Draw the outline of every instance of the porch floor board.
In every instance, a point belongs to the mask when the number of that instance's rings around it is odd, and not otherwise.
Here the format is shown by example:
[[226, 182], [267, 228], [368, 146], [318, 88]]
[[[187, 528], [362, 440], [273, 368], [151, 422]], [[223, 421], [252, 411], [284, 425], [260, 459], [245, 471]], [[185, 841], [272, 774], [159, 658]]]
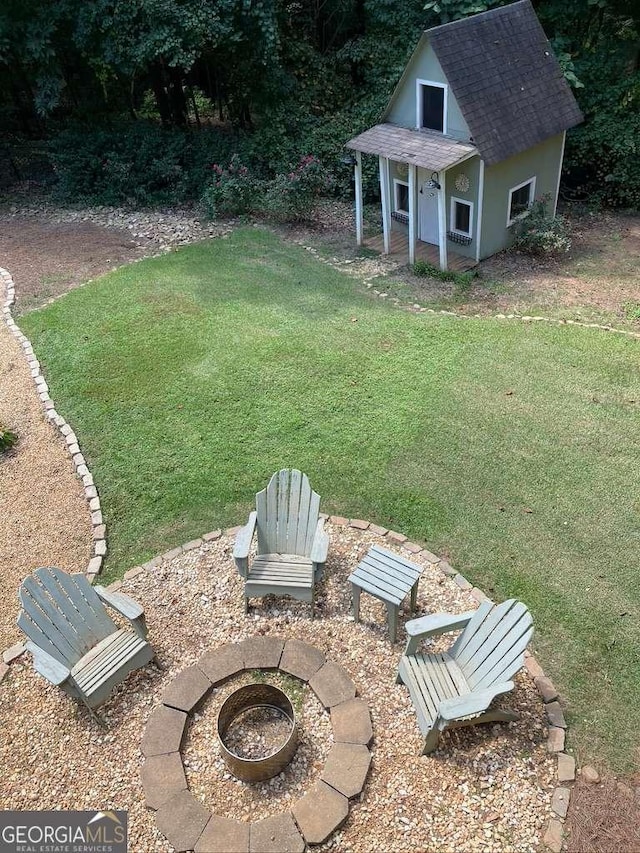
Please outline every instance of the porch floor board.
[[[428, 262], [439, 269], [439, 250], [437, 246], [418, 240], [416, 244], [416, 259]], [[448, 248], [447, 257], [449, 270], [456, 272], [464, 272], [476, 267], [476, 260], [458, 254]], [[389, 257], [402, 256], [408, 261], [408, 237], [401, 233], [392, 231], [391, 236]], [[366, 247], [384, 253], [384, 236], [380, 234], [373, 237], [364, 239], [363, 243]]]

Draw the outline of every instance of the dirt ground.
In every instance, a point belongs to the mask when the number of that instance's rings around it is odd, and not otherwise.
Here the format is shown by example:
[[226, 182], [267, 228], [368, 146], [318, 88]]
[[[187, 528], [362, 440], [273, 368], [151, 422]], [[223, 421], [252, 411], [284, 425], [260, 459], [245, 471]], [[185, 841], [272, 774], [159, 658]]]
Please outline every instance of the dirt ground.
[[22, 313], [107, 271], [141, 256], [143, 252], [127, 231], [105, 228], [89, 223], [50, 224], [45, 219], [19, 218], [0, 221], [0, 265], [10, 270], [16, 285], [16, 314]]
[[[563, 261], [535, 261], [513, 253], [504, 253], [481, 264], [479, 278], [466, 288], [437, 281], [421, 282], [404, 267], [403, 278], [416, 288], [423, 288], [425, 298], [453, 302], [457, 310], [477, 313], [521, 311], [532, 305], [569, 312], [604, 314], [637, 327], [640, 323], [640, 217], [602, 214], [574, 217], [574, 247]], [[0, 355], [0, 415], [11, 427], [13, 414], [23, 438], [7, 459], [0, 474], [4, 538], [0, 538], [0, 574], [13, 602], [17, 582], [32, 568], [19, 559], [20, 547], [29, 548], [30, 529], [42, 523], [51, 505], [52, 526], [42, 534], [44, 553], [35, 555], [40, 562], [56, 563], [56, 548], [61, 551], [60, 565], [78, 571], [89, 550], [88, 514], [70, 467], [67, 473], [62, 445], [37, 410], [39, 404], [21, 353], [7, 339]], [[0, 265], [11, 271], [16, 285], [17, 315], [37, 306], [96, 276], [145, 254], [145, 249], [126, 230], [98, 226], [87, 222], [52, 224], [43, 217], [0, 219]], [[640, 779], [608, 779], [595, 786], [577, 782], [567, 823], [569, 853], [637, 853], [640, 849]], [[321, 247], [341, 265], [356, 255], [350, 224], [350, 206], [334, 204], [322, 214], [316, 227], [300, 227], [287, 232], [293, 239]], [[12, 604], [7, 622], [0, 629], [0, 649], [18, 639], [13, 624], [16, 609]], [[41, 441], [57, 450], [39, 466], [32, 453], [42, 456]], [[60, 525], [60, 505], [66, 501], [68, 519]], [[47, 498], [51, 476], [57, 481], [55, 493]], [[64, 552], [71, 542], [73, 546], [65, 562]], [[69, 480], [62, 490], [60, 478]], [[11, 584], [7, 582], [9, 564]]]

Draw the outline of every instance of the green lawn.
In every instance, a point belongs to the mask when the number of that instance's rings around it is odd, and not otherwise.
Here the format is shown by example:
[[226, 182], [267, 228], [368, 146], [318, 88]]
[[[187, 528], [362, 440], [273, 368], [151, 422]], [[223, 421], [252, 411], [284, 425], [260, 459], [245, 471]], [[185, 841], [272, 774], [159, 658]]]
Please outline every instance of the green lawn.
[[358, 291], [355, 282], [268, 233], [249, 227], [229, 237], [136, 264], [98, 280], [20, 321], [32, 341], [58, 406], [77, 433], [99, 487], [109, 534], [108, 577], [113, 578], [135, 563], [213, 528], [243, 522], [254, 493], [276, 468], [293, 464], [307, 472], [327, 511], [370, 519], [402, 531], [449, 557], [454, 566], [495, 597], [520, 596], [532, 609], [537, 629], [537, 652], [569, 702], [570, 738], [581, 759], [606, 760], [619, 772], [632, 767], [640, 724], [640, 480], [638, 470], [640, 395], [639, 342], [593, 330], [405, 313]]

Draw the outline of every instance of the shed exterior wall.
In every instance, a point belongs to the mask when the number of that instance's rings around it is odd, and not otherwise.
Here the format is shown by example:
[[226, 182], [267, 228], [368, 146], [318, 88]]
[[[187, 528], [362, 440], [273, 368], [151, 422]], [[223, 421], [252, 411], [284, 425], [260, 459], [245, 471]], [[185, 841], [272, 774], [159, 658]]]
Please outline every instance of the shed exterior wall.
[[[411, 58], [385, 113], [384, 120], [407, 128], [416, 128], [417, 121], [416, 108], [416, 80], [421, 79], [441, 83], [448, 84], [440, 63], [427, 39], [423, 37]], [[469, 130], [449, 85], [447, 90], [447, 135], [468, 142], [470, 138]]]
[[555, 208], [559, 171], [562, 164], [563, 132], [517, 155], [492, 166], [486, 167], [484, 191], [482, 237], [480, 259], [486, 258], [510, 246], [513, 241], [513, 226], [507, 228], [507, 219], [509, 200], [509, 193], [511, 189], [532, 177], [536, 177], [535, 198], [550, 195], [549, 209], [552, 213]]

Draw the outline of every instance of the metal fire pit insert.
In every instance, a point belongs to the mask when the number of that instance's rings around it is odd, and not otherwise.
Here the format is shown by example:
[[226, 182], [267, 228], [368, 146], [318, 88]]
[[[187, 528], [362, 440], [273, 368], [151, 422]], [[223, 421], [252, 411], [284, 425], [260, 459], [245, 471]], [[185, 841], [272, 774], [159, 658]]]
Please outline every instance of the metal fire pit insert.
[[[298, 745], [297, 728], [294, 710], [291, 702], [284, 692], [271, 684], [253, 683], [235, 690], [225, 701], [218, 712], [217, 731], [223, 757], [230, 771], [238, 778], [247, 782], [258, 782], [271, 778], [281, 772], [291, 761]], [[257, 758], [247, 758], [237, 755], [228, 748], [225, 742], [225, 737], [230, 727], [240, 714], [258, 708], [268, 708], [276, 710], [289, 720], [290, 728], [289, 734], [271, 754]]]

